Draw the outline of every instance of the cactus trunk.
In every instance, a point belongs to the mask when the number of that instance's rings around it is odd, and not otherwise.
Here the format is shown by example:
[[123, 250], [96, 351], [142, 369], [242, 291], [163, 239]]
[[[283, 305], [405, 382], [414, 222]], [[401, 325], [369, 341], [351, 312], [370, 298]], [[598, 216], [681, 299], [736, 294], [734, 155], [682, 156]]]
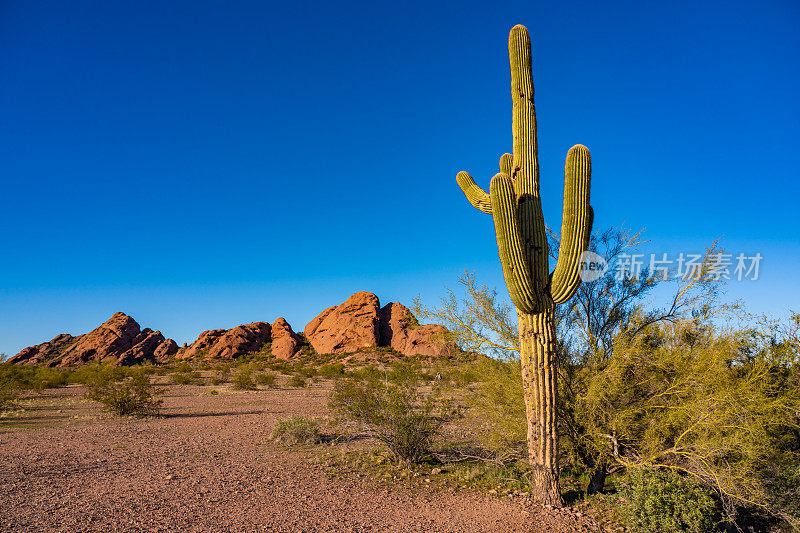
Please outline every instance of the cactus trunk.
[[555, 356], [556, 336], [554, 321], [555, 305], [567, 301], [580, 285], [580, 257], [588, 242], [593, 216], [589, 201], [591, 162], [588, 149], [580, 144], [568, 150], [565, 167], [564, 208], [558, 261], [553, 272], [549, 273], [549, 256], [545, 224], [541, 206], [530, 38], [525, 26], [516, 25], [509, 34], [509, 53], [511, 72], [513, 154], [504, 154], [500, 160], [500, 172], [492, 178], [488, 194], [477, 185], [467, 172], [459, 172], [457, 181], [468, 200], [474, 207], [493, 216], [499, 253], [505, 281], [518, 315], [523, 387], [528, 429], [527, 434], [529, 457], [532, 470], [532, 494], [539, 503], [560, 506], [562, 502], [558, 477], [558, 436], [556, 422], [557, 377]]
[[542, 504], [560, 506], [562, 502], [558, 474], [558, 445], [556, 419], [557, 376], [554, 358], [556, 338], [553, 317], [553, 307], [543, 312], [531, 314], [518, 313], [520, 349], [523, 387], [526, 409], [529, 462], [532, 469], [532, 493], [534, 500]]

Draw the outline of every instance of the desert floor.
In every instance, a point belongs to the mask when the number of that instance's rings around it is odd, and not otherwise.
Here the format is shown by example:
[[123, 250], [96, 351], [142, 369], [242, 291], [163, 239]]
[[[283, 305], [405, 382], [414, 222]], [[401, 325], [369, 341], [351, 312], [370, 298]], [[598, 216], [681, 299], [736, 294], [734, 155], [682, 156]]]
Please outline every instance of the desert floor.
[[225, 386], [166, 385], [161, 418], [138, 419], [113, 417], [83, 397], [84, 389], [78, 386], [47, 390], [21, 401], [23, 408], [0, 419], [0, 530], [5, 531], [420, 531], [495, 531], [558, 532], [603, 530], [593, 516], [573, 509], [546, 509], [532, 506], [523, 499], [496, 496], [437, 483], [436, 476], [383, 481], [333, 459], [347, 447], [379, 445], [369, 441], [288, 447], [269, 440], [278, 419], [294, 415], [319, 418], [329, 416], [326, 405], [330, 385], [323, 381], [305, 389], [282, 388], [245, 392], [233, 391]]

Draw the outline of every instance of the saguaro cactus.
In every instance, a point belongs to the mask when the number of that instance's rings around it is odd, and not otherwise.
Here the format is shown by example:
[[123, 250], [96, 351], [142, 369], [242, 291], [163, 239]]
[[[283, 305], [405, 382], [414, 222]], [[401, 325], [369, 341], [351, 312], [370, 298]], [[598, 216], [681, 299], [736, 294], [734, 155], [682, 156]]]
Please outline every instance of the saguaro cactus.
[[568, 301], [580, 284], [580, 257], [588, 242], [593, 216], [589, 201], [591, 164], [589, 150], [583, 145], [574, 145], [566, 156], [563, 220], [558, 260], [554, 271], [550, 273], [546, 230], [541, 207], [530, 39], [527, 29], [518, 24], [509, 32], [509, 49], [513, 111], [513, 155], [506, 153], [500, 159], [500, 172], [492, 178], [488, 195], [466, 171], [457, 175], [458, 184], [472, 205], [493, 217], [502, 268], [510, 296], [517, 309], [523, 386], [527, 418], [527, 437], [534, 498], [540, 503], [558, 506], [562, 503], [558, 475], [558, 452], [556, 412], [557, 377], [555, 365], [554, 305]]

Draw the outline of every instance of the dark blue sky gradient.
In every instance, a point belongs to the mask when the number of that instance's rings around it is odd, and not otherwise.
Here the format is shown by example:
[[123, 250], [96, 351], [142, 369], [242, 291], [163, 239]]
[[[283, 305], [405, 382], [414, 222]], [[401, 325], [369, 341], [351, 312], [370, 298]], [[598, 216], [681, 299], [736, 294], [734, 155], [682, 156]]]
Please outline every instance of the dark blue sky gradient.
[[653, 252], [699, 251], [718, 236], [728, 251], [764, 255], [759, 281], [730, 283], [728, 298], [745, 298], [755, 312], [799, 309], [800, 221], [798, 171], [800, 111], [800, 3], [794, 0], [752, 1], [443, 3], [424, 2], [302, 3], [179, 1], [106, 2], [13, 0], [0, 3], [0, 174], [3, 193], [0, 197], [0, 352], [10, 354], [63, 332], [83, 333], [120, 309], [182, 343], [193, 340], [201, 330], [285, 316], [298, 331], [322, 309], [358, 290], [373, 290], [381, 299], [408, 302], [418, 293], [431, 304], [465, 267], [504, 292], [491, 219], [469, 206], [455, 184], [456, 171], [468, 169], [483, 187], [496, 171], [499, 155], [512, 149], [507, 34], [512, 24], [524, 23], [532, 32], [544, 210], [549, 224], [560, 226], [564, 158], [570, 145], [584, 143], [592, 150], [595, 228], [622, 224], [646, 230]]

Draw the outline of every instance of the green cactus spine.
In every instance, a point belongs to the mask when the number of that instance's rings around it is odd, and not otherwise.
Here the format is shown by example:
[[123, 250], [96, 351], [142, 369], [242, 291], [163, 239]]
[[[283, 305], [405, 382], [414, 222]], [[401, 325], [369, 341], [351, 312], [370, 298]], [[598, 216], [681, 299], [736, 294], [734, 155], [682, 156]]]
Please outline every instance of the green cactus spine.
[[541, 207], [530, 37], [525, 26], [517, 25], [509, 33], [509, 49], [513, 111], [513, 154], [504, 154], [500, 160], [500, 172], [492, 178], [488, 194], [478, 186], [467, 172], [460, 172], [457, 177], [458, 184], [471, 204], [480, 210], [493, 216], [501, 265], [510, 296], [517, 309], [523, 386], [528, 426], [528, 442], [529, 460], [533, 471], [532, 482], [533, 497], [540, 503], [560, 506], [562, 502], [558, 478], [556, 411], [557, 377], [555, 365], [555, 344], [554, 307], [572, 297], [580, 283], [580, 258], [588, 243], [593, 217], [589, 201], [591, 162], [588, 148], [579, 144], [568, 150], [565, 167], [564, 207], [558, 261], [554, 271], [550, 273], [546, 229]]

